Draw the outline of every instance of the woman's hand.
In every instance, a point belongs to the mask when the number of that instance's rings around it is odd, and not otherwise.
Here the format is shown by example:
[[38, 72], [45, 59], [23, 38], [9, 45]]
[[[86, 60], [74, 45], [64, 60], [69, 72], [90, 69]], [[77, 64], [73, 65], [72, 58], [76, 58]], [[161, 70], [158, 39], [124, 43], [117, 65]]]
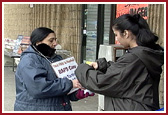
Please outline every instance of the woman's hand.
[[73, 86], [73, 88], [78, 88], [82, 89], [82, 87], [78, 80], [77, 79], [73, 79], [75, 80], [72, 80]]
[[78, 89], [76, 96], [78, 99], [88, 98], [86, 97], [90, 96], [94, 96], [95, 94], [96, 93], [92, 93], [86, 92], [85, 94], [84, 90], [80, 89]]
[[93, 67], [94, 69], [98, 69], [98, 63], [96, 62], [91, 62], [89, 65]]

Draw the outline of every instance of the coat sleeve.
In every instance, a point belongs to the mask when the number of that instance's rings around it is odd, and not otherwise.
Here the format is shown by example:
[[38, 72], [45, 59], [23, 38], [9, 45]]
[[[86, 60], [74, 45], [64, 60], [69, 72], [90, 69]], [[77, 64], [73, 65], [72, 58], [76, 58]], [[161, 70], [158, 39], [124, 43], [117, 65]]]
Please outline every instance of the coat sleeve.
[[100, 64], [103, 65], [109, 65], [103, 67], [108, 67], [102, 70], [107, 70], [105, 71], [99, 71], [103, 69], [100, 67], [101, 69], [100, 70], [96, 70], [92, 67], [86, 64], [80, 64], [77, 68], [75, 72], [76, 75], [78, 79], [82, 86], [96, 93], [102, 94], [107, 96], [120, 97], [121, 97], [126, 90], [128, 90], [132, 83], [130, 81], [134, 79], [128, 79], [130, 71], [132, 71], [131, 68], [135, 68], [131, 65], [132, 61], [132, 60], [136, 61], [136, 58], [135, 60], [130, 57], [122, 57], [116, 62], [103, 62], [108, 64]]
[[[24, 63], [24, 66], [23, 64], [19, 66], [18, 65], [18, 70], [15, 75], [17, 80], [19, 80], [20, 81], [17, 83], [21, 83], [24, 88], [29, 92], [29, 94], [35, 98], [43, 98], [57, 96], [61, 96], [66, 94], [71, 90], [73, 86], [71, 81], [66, 78], [57, 78], [54, 80], [48, 80], [47, 77], [48, 74], [47, 73], [48, 71], [40, 64], [42, 63], [38, 63], [31, 58], [29, 60], [20, 62], [20, 63]], [[52, 77], [56, 77], [55, 74], [51, 74], [49, 74], [54, 76]], [[19, 87], [17, 90], [19, 91]]]
[[98, 68], [96, 69], [104, 73], [106, 72], [108, 67], [114, 63], [114, 62], [111, 61], [107, 62], [108, 61], [104, 58], [100, 58], [96, 61], [98, 64]]
[[77, 95], [77, 91], [74, 92], [68, 95], [69, 99], [72, 101], [78, 101], [79, 99], [75, 96]]

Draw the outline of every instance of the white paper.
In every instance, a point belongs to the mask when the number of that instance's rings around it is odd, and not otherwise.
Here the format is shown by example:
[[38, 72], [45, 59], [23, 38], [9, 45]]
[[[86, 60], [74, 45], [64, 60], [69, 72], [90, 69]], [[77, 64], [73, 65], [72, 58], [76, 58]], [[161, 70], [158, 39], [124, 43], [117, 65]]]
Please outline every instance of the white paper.
[[[77, 69], [78, 64], [76, 62], [74, 57], [70, 57], [53, 63], [51, 65], [54, 70], [56, 74], [59, 78], [64, 78], [66, 77], [70, 80], [78, 79], [77, 78], [75, 74], [75, 70]], [[69, 94], [79, 89], [77, 88], [72, 88], [70, 92], [67, 94]], [[86, 89], [84, 90], [84, 94], [86, 94], [86, 92], [89, 92], [89, 94], [92, 94], [92, 92]]]
[[[74, 58], [75, 57], [70, 57], [65, 59], [52, 63], [51, 65], [54, 70], [56, 74], [59, 78], [63, 78], [67, 77], [69, 80], [73, 80], [76, 79], [75, 71], [78, 65], [77, 64]], [[69, 94], [79, 89], [77, 88], [73, 88], [69, 93]]]

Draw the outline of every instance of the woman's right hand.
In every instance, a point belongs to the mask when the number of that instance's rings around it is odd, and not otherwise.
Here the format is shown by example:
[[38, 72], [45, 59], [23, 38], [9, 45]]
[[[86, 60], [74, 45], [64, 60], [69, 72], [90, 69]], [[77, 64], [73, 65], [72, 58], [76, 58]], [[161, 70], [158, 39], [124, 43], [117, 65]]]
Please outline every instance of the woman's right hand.
[[73, 79], [75, 80], [72, 80], [73, 86], [73, 88], [78, 88], [82, 89], [82, 87], [78, 80], [77, 79]]

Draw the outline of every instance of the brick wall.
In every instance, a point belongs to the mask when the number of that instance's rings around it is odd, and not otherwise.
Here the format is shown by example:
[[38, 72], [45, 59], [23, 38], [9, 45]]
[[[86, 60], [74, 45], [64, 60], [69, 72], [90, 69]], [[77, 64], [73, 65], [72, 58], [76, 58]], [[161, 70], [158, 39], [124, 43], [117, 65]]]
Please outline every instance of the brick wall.
[[[164, 32], [164, 5], [162, 4], [151, 4], [150, 6], [149, 4], [148, 15], [148, 22], [151, 29], [156, 35], [158, 35], [159, 38], [158, 43], [159, 44], [163, 47], [164, 47], [164, 37], [165, 39]], [[163, 70], [160, 81], [159, 90], [160, 107], [164, 107], [164, 67], [163, 65]]]
[[73, 56], [75, 57], [77, 62], [80, 62], [80, 46], [81, 28], [80, 30], [81, 24], [81, 5], [77, 4], [34, 4], [32, 8], [31, 9], [29, 4], [5, 4], [4, 7], [4, 36], [5, 38], [9, 38], [16, 39], [18, 34], [29, 36], [34, 29], [41, 26], [46, 27], [53, 29], [56, 33], [56, 37], [58, 38], [59, 42], [62, 47], [62, 49], [71, 51]]
[[18, 5], [20, 4], [5, 4], [4, 7], [4, 38], [7, 38], [8, 37], [12, 39], [16, 39], [19, 34], [24, 35], [29, 35], [31, 30], [30, 27], [31, 27], [30, 22], [30, 9], [28, 4]]

